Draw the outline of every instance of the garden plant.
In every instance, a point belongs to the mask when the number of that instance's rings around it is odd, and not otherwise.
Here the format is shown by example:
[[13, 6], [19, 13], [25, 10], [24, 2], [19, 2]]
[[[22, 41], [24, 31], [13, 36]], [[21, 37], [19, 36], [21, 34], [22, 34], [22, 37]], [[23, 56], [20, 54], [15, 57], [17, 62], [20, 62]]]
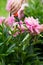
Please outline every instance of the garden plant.
[[17, 18], [16, 15], [14, 18], [14, 15], [11, 15], [10, 17], [10, 15], [6, 17], [1, 16], [0, 19], [0, 65], [43, 65], [43, 33], [40, 29], [42, 26], [43, 28], [43, 0], [29, 0], [28, 4], [24, 4], [21, 8], [18, 13], [18, 14]]

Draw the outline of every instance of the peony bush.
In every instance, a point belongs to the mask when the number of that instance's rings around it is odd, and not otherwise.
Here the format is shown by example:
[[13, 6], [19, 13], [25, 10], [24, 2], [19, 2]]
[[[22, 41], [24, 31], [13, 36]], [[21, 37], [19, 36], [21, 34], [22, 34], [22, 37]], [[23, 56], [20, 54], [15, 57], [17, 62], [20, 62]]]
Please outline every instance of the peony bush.
[[[41, 30], [41, 29], [43, 26], [43, 24], [40, 23], [40, 21], [42, 22], [42, 20], [41, 20], [42, 18], [40, 20], [41, 11], [40, 6], [40, 5], [36, 4], [41, 2], [38, 0], [36, 3], [36, 0], [31, 0], [33, 1], [30, 0], [29, 4], [28, 5], [26, 4], [21, 7], [21, 8], [18, 12], [18, 17], [14, 17], [13, 15], [6, 17], [2, 17], [4, 16], [0, 17], [0, 65], [43, 65], [43, 50], [42, 52], [43, 44], [43, 35], [42, 37], [43, 33]], [[40, 13], [40, 15], [38, 15], [37, 11], [38, 13], [38, 9], [36, 12], [37, 16], [39, 16], [39, 17], [36, 17], [36, 15], [34, 15], [35, 13], [34, 12], [32, 13], [31, 11], [35, 11], [31, 9], [31, 10], [28, 8], [32, 5], [36, 6], [34, 7], [38, 6], [40, 10], [40, 11], [39, 13]], [[9, 6], [10, 1], [7, 5], [7, 10], [10, 10], [10, 4]], [[27, 14], [28, 12], [30, 14]], [[30, 12], [28, 11], [30, 10]], [[13, 3], [13, 0], [12, 1]], [[25, 6], [27, 7], [24, 7]], [[27, 13], [26, 12], [27, 10]]]

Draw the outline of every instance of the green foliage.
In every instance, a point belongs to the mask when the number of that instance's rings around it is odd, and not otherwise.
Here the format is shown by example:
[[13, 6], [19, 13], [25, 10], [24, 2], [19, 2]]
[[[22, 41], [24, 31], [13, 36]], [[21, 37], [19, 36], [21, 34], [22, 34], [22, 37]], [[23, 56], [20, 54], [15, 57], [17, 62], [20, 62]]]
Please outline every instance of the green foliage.
[[27, 16], [33, 16], [34, 18], [38, 18], [41, 23], [43, 23], [43, 4], [42, 0], [36, 0], [38, 1], [34, 0], [27, 0], [30, 2], [28, 3], [29, 5], [25, 10], [24, 12], [25, 16], [29, 17]]
[[[41, 56], [38, 55], [42, 53], [39, 52], [40, 48], [36, 47], [36, 44], [41, 44], [40, 41], [41, 40], [42, 41], [39, 37], [41, 36], [33, 36], [28, 33], [25, 32], [23, 35], [23, 33], [17, 36], [18, 37], [13, 37], [13, 35], [10, 35], [8, 31], [11, 31], [9, 27], [6, 27], [3, 23], [2, 27], [0, 24], [0, 65], [43, 65], [43, 61], [40, 60], [42, 60]], [[38, 52], [37, 53], [37, 51], [38, 51]]]

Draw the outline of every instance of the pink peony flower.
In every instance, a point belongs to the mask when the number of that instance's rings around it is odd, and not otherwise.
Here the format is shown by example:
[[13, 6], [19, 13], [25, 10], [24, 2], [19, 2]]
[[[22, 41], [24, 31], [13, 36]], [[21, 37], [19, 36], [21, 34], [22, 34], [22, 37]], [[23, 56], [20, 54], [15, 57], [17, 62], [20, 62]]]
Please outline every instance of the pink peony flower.
[[10, 15], [5, 21], [6, 24], [10, 26], [12, 26], [15, 20], [14, 16], [12, 14], [11, 18]]
[[6, 18], [2, 16], [1, 18], [0, 16], [0, 26], [2, 23], [5, 19]]
[[35, 33], [39, 34], [40, 33], [39, 28], [40, 30], [40, 25], [38, 19], [34, 19], [33, 17], [27, 17], [29, 18], [25, 18], [25, 22], [26, 26], [31, 33]]
[[24, 12], [23, 12], [25, 7], [29, 6], [28, 5], [26, 2], [25, 4], [23, 4], [18, 12], [18, 18], [20, 19], [24, 17]]
[[9, 11], [10, 11], [11, 7], [11, 4], [15, 1], [13, 0], [7, 0], [6, 10]]

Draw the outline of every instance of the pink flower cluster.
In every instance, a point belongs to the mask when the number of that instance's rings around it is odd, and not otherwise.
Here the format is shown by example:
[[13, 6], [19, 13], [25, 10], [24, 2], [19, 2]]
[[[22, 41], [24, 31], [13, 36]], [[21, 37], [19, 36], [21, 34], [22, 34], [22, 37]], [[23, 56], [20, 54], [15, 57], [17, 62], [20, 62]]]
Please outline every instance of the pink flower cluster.
[[4, 20], [4, 23], [8, 25], [8, 27], [9, 25], [11, 29], [17, 32], [14, 33], [14, 36], [18, 35], [20, 33], [25, 33], [23, 32], [28, 31], [33, 34], [40, 34], [41, 30], [40, 32], [41, 25], [39, 23], [38, 19], [35, 19], [32, 17], [25, 18], [24, 21], [20, 20], [20, 22], [16, 22], [14, 16], [12, 14], [12, 16], [5, 19], [5, 17], [0, 17], [0, 26]]
[[39, 23], [38, 19], [35, 19], [32, 17], [25, 18], [24, 23], [21, 19], [20, 22], [16, 22], [14, 17], [12, 16], [8, 18], [7, 17], [7, 21], [6, 19], [8, 25], [12, 27], [13, 25], [14, 29], [17, 25], [16, 31], [18, 28], [19, 32], [16, 32], [16, 34], [20, 33], [21, 30], [21, 33], [24, 33], [25, 30], [28, 31], [33, 34], [40, 34], [40, 30], [39, 30], [41, 26]]
[[33, 17], [27, 17], [29, 18], [25, 18], [25, 22], [26, 26], [31, 33], [35, 33], [39, 34], [40, 33], [39, 28], [40, 30], [40, 25], [38, 19], [34, 19]]
[[[12, 31], [14, 31], [15, 33], [13, 34], [14, 37], [17, 36], [18, 34], [23, 33], [26, 31], [30, 32], [31, 34], [40, 34], [41, 31], [42, 31], [42, 27], [43, 27], [43, 25], [40, 25], [38, 19], [34, 19], [33, 17], [29, 17], [27, 18], [25, 17], [24, 21], [22, 21], [22, 18], [24, 17], [24, 7], [28, 7], [28, 4], [26, 3], [21, 6], [20, 10], [18, 11], [18, 17], [20, 21], [18, 22], [15, 21], [15, 19], [13, 15], [6, 18], [5, 17], [0, 17], [0, 26], [4, 21], [5, 25], [8, 25], [12, 29]], [[7, 0], [7, 5], [6, 6], [7, 11], [10, 11], [11, 10], [11, 5], [14, 2], [14, 0]], [[15, 31], [16, 31], [16, 32]]]

